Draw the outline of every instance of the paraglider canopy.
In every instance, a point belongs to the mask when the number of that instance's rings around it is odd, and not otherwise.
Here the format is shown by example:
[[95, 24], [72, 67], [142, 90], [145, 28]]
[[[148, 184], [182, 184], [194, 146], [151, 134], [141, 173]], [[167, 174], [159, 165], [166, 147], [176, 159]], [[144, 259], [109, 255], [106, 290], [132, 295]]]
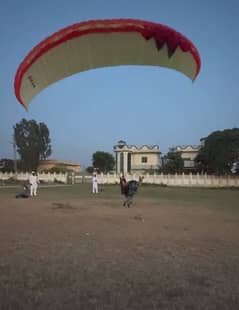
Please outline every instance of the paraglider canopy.
[[184, 36], [170, 27], [160, 24], [146, 21], [131, 19], [114, 19], [110, 20], [96, 20], [77, 23], [62, 29], [48, 37], [32, 49], [19, 66], [15, 77], [14, 86], [16, 98], [26, 108], [34, 96], [51, 84], [66, 77], [82, 71], [101, 67], [127, 65], [148, 65], [165, 67], [178, 70], [194, 81], [200, 70], [200, 57], [198, 52], [194, 45]]

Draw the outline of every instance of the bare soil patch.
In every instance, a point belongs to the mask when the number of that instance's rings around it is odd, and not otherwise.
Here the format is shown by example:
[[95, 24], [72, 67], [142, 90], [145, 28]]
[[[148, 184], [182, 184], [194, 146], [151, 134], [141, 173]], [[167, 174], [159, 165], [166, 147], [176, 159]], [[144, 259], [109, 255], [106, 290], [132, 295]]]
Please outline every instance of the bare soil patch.
[[228, 210], [212, 208], [206, 203], [196, 200], [192, 202], [183, 200], [181, 192], [177, 201], [165, 196], [160, 197], [139, 193], [132, 208], [124, 208], [117, 192], [113, 190], [108, 193], [106, 188], [99, 195], [85, 194], [81, 197], [76, 194], [59, 193], [58, 189], [40, 192], [38, 197], [31, 199], [15, 199], [11, 191], [0, 192], [0, 309], [129, 309], [239, 309], [239, 212], [229, 206]]

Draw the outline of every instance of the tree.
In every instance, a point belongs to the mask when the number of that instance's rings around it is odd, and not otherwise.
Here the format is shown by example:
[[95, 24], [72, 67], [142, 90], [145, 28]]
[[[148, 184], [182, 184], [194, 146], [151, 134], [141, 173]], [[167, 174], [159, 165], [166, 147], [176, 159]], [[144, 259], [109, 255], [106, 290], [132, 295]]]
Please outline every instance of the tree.
[[163, 171], [167, 173], [179, 173], [183, 171], [184, 167], [184, 162], [180, 154], [181, 153], [175, 152], [168, 152], [168, 153], [163, 160], [165, 163], [163, 167]]
[[3, 172], [13, 172], [14, 170], [14, 161], [11, 159], [3, 158], [5, 159], [1, 159], [0, 162], [0, 171]]
[[20, 156], [23, 165], [23, 169], [27, 171], [36, 170], [38, 166], [40, 160], [45, 159], [50, 156], [52, 151], [50, 142], [51, 142], [49, 135], [49, 131], [47, 127], [44, 123], [38, 123], [34, 120], [30, 120], [22, 119], [20, 123], [17, 123], [14, 127], [14, 135], [17, 148], [17, 151]]
[[204, 144], [199, 153], [196, 159], [196, 161], [201, 170], [209, 173], [222, 174], [230, 174], [234, 165], [239, 161], [239, 128], [232, 129], [226, 129], [222, 131], [216, 131], [212, 133], [206, 138], [204, 140]]
[[94, 167], [90, 166], [86, 168], [86, 171], [90, 174], [92, 174], [94, 171]]
[[98, 151], [93, 154], [92, 159], [93, 166], [96, 170], [97, 169], [102, 172], [106, 173], [114, 169], [114, 166], [115, 162], [114, 158], [110, 153], [99, 151]]

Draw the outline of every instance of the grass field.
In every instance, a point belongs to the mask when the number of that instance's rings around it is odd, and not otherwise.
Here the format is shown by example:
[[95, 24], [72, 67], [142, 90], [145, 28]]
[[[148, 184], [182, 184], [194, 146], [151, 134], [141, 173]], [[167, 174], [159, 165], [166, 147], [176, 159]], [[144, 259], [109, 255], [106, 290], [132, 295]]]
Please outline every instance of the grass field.
[[100, 186], [100, 193], [96, 195], [91, 194], [91, 184], [80, 184], [75, 186], [40, 188], [38, 197], [27, 199], [15, 199], [16, 189], [0, 189], [0, 309], [109, 309], [239, 309], [239, 190], [177, 188], [141, 185], [131, 208], [122, 207], [122, 200], [118, 186], [110, 185]]

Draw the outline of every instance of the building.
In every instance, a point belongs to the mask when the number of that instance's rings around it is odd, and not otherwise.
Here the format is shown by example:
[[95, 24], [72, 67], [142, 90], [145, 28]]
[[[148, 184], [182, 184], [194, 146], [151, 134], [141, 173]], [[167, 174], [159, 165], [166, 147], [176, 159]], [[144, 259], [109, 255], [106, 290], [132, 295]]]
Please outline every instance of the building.
[[44, 171], [48, 171], [54, 168], [71, 171], [75, 173], [79, 173], [80, 171], [80, 164], [74, 162], [68, 161], [55, 160], [51, 159], [52, 160], [41, 160], [38, 167], [38, 171], [40, 172]]
[[126, 142], [121, 140], [114, 147], [115, 156], [116, 160], [116, 174], [123, 174], [142, 173], [156, 171], [160, 168], [160, 155], [159, 146], [155, 145], [153, 146], [149, 146], [145, 145], [141, 147], [131, 146], [127, 145]]
[[187, 169], [194, 169], [195, 167], [195, 158], [196, 158], [198, 154], [200, 149], [201, 149], [202, 145], [197, 145], [195, 146], [189, 145], [185, 146], [177, 146], [170, 149], [170, 153], [171, 152], [179, 153], [184, 162], [184, 168]]

